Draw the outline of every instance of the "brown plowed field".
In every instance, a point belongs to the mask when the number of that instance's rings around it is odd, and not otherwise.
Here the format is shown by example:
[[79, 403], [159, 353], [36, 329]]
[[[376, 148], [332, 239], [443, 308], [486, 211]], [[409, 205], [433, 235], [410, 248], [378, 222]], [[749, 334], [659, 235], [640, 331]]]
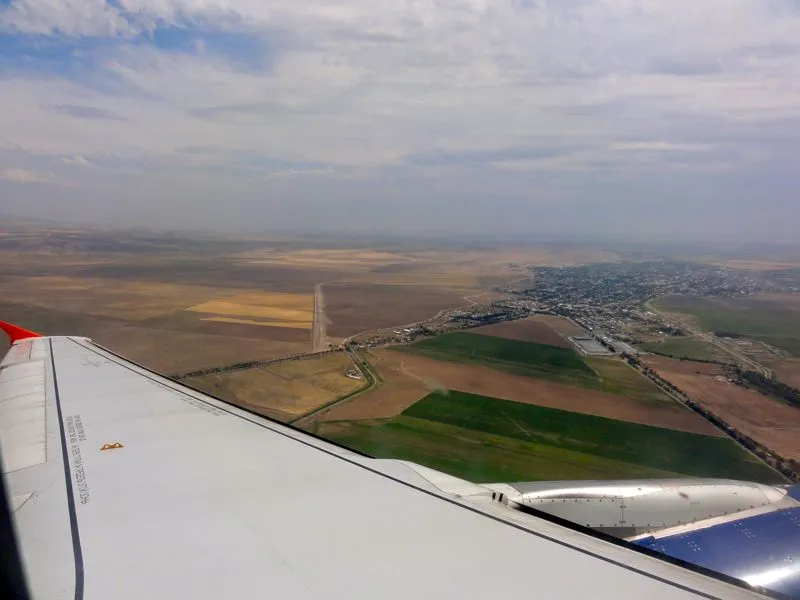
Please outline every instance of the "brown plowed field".
[[194, 333], [147, 329], [136, 327], [124, 326], [101, 329], [92, 336], [93, 340], [115, 352], [159, 372], [167, 375], [253, 360], [262, 360], [307, 352], [310, 344], [270, 340], [265, 340]]
[[564, 337], [556, 332], [547, 324], [534, 318], [527, 318], [514, 321], [507, 321], [471, 330], [469, 332], [512, 340], [537, 343], [566, 348], [573, 347]]
[[[300, 342], [239, 336], [221, 324], [217, 324], [219, 331], [195, 332], [175, 327], [142, 326], [138, 323], [128, 323], [123, 320], [84, 314], [76, 314], [29, 305], [0, 301], [0, 313], [6, 319], [47, 335], [74, 335], [88, 337], [113, 351], [163, 374], [170, 374], [189, 371], [250, 360], [259, 360], [306, 352], [310, 349], [308, 335]], [[5, 351], [5, 337], [0, 335], [0, 355]]]
[[375, 390], [358, 396], [351, 400], [335, 406], [317, 417], [318, 421], [375, 419], [390, 418], [397, 415], [430, 392], [431, 388], [426, 382], [410, 376], [403, 371], [401, 360], [406, 356], [391, 352], [380, 351], [375, 353], [371, 353], [366, 357], [378, 371], [384, 382]]
[[788, 360], [782, 361], [774, 366], [774, 370], [779, 381], [795, 388], [800, 389], [800, 359], [792, 359]]
[[720, 375], [724, 373], [724, 368], [720, 365], [715, 364], [690, 361], [683, 361], [658, 355], [643, 355], [640, 360], [657, 371], [665, 370], [666, 371], [684, 374], [696, 374], [711, 376]]
[[677, 370], [669, 370], [669, 364], [664, 365], [657, 371], [667, 380], [718, 416], [753, 439], [786, 458], [800, 459], [800, 410], [783, 404], [759, 393], [713, 377], [679, 370], [681, 361], [672, 361]]
[[441, 310], [469, 304], [464, 298], [462, 294], [423, 287], [399, 285], [381, 285], [354, 283], [326, 283], [324, 289], [325, 313], [329, 321], [327, 332], [331, 337], [346, 337], [370, 330], [402, 326], [424, 320], [435, 315]]
[[537, 314], [530, 318], [537, 322], [543, 323], [547, 325], [556, 332], [565, 337], [572, 336], [579, 336], [587, 333], [584, 329], [565, 318], [553, 315]]
[[375, 353], [381, 360], [373, 362], [387, 383], [384, 388], [357, 398], [333, 410], [326, 416], [326, 420], [351, 419], [386, 418], [397, 415], [430, 391], [437, 389], [449, 389], [627, 421], [697, 433], [720, 436], [720, 432], [704, 419], [678, 405], [645, 403], [620, 395], [562, 384], [542, 379], [513, 375], [485, 367], [438, 360], [379, 349]]

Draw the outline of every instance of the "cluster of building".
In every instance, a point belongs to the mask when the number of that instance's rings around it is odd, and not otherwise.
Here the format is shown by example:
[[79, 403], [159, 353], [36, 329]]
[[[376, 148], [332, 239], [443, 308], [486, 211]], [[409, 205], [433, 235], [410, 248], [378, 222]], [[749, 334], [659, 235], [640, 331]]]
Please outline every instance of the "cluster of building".
[[678, 335], [682, 333], [657, 314], [646, 307], [645, 302], [654, 298], [667, 295], [718, 296], [744, 296], [776, 290], [776, 285], [743, 271], [721, 267], [675, 261], [652, 261], [637, 263], [629, 262], [560, 267], [531, 267], [532, 280], [530, 284], [505, 290], [533, 303], [529, 307], [535, 310], [566, 316], [590, 332], [594, 339], [608, 350], [633, 355], [636, 351], [632, 345], [641, 334]]
[[615, 354], [638, 355], [635, 345], [643, 335], [683, 335], [682, 331], [656, 313], [647, 308], [646, 301], [666, 295], [721, 296], [728, 297], [745, 296], [770, 291], [781, 291], [781, 285], [744, 271], [717, 266], [677, 261], [647, 261], [610, 263], [557, 267], [529, 267], [531, 278], [528, 283], [498, 290], [512, 295], [504, 300], [447, 311], [434, 318], [410, 327], [379, 331], [350, 341], [350, 345], [367, 347], [398, 343], [407, 343], [424, 336], [522, 318], [536, 312], [560, 315], [568, 318], [586, 330], [588, 336], [571, 339], [577, 349], [587, 355]]
[[518, 319], [532, 314], [535, 302], [526, 298], [510, 298], [486, 304], [477, 304], [473, 306], [446, 311], [433, 318], [413, 326], [401, 328], [371, 332], [351, 340], [346, 344], [348, 347], [365, 348], [397, 343], [409, 343], [420, 337], [428, 337], [451, 331], [471, 328], [503, 321]]

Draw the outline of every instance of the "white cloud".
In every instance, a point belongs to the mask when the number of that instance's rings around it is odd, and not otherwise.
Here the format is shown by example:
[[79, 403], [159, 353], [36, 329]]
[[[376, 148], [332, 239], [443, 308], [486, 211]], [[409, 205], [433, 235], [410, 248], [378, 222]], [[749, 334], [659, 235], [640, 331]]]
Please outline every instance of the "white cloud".
[[[209, 53], [177, 54], [140, 46], [104, 49], [97, 65], [119, 85], [132, 87], [150, 98], [111, 97], [60, 81], [4, 81], [4, 99], [19, 96], [19, 110], [30, 117], [1, 129], [14, 141], [51, 139], [53, 148], [87, 155], [100, 150], [170, 153], [173, 146], [209, 145], [276, 155], [287, 160], [327, 161], [354, 166], [390, 164], [415, 153], [529, 145], [560, 139], [630, 138], [654, 128], [667, 133], [670, 114], [738, 120], [775, 120], [800, 116], [800, 67], [800, 22], [796, 18], [776, 19], [760, 0], [731, 0], [723, 10], [708, 3], [639, 1], [539, 2], [537, 8], [521, 9], [521, 3], [454, 0], [402, 1], [377, 5], [372, 2], [217, 0], [125, 0], [121, 4], [131, 23], [105, 2], [60, 2], [46, 11], [40, 2], [18, 0], [7, 10], [22, 31], [123, 31], [133, 23], [172, 22], [221, 14], [234, 15], [225, 27], [263, 33], [272, 65], [268, 72], [242, 72]], [[128, 123], [70, 123], [37, 110], [46, 97], [50, 105], [95, 105], [127, 119]], [[274, 29], [290, 31], [297, 41], [289, 47], [269, 45]], [[754, 51], [771, 43], [791, 48], [790, 60]], [[649, 111], [646, 119], [619, 121], [629, 111]], [[714, 69], [679, 75], [697, 65]], [[108, 28], [80, 24], [113, 23]]]
[[10, 5], [0, 11], [0, 31], [16, 32], [28, 34], [61, 34], [69, 36], [108, 36], [120, 34], [128, 34], [132, 32], [130, 25], [115, 8], [107, 4], [105, 0], [14, 0]]
[[73, 156], [65, 156], [60, 159], [61, 163], [73, 166], [84, 167], [94, 167], [95, 165], [84, 157], [79, 155]]
[[627, 141], [613, 144], [611, 148], [618, 151], [641, 151], [664, 152], [706, 152], [710, 151], [715, 147], [711, 144], [681, 143], [677, 143], [661, 141]]
[[51, 180], [53, 178], [52, 174], [22, 169], [13, 169], [0, 170], [0, 180], [19, 183], [33, 183], [47, 181]]
[[280, 178], [293, 177], [329, 175], [335, 174], [338, 171], [329, 167], [324, 168], [314, 169], [287, 169], [270, 174], [270, 177]]
[[[440, 172], [425, 164], [425, 156], [443, 156], [451, 162], [446, 174], [457, 182], [484, 169], [487, 176], [512, 177], [582, 174], [588, 183], [617, 171], [624, 177], [737, 169], [764, 168], [772, 151], [767, 143], [756, 144], [762, 131], [800, 134], [800, 12], [788, 10], [788, 1], [734, 0], [707, 2], [692, 0], [494, 0], [347, 0], [119, 0], [111, 4], [97, 0], [14, 0], [0, 12], [0, 30], [48, 35], [76, 57], [76, 68], [63, 73], [26, 73], [23, 61], [0, 77], [0, 145], [30, 155], [61, 157], [60, 168], [96, 165], [81, 175], [91, 180], [126, 170], [151, 180], [169, 173], [176, 181], [213, 172], [216, 178], [260, 191], [253, 181], [285, 184], [287, 194], [303, 180], [342, 179], [344, 173], [373, 179], [376, 189], [400, 185], [409, 172], [428, 183]], [[160, 49], [146, 42], [128, 43], [125, 39], [158, 25], [190, 26], [198, 37], [182, 51]], [[246, 67], [226, 57], [262, 51], [264, 68]], [[82, 43], [81, 36], [116, 37], [98, 50]], [[237, 48], [237, 35], [262, 43], [264, 49]], [[203, 33], [210, 27], [226, 33], [223, 42]], [[190, 153], [185, 148], [207, 148], [208, 152]], [[483, 164], [470, 157], [485, 154]]]

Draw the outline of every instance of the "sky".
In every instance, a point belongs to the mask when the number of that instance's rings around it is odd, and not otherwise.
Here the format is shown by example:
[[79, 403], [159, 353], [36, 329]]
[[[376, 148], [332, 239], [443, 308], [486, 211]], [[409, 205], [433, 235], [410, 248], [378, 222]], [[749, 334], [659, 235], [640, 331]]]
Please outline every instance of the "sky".
[[800, 213], [800, 0], [89, 0], [0, 0], [0, 214], [100, 224], [255, 232], [471, 233], [539, 239], [582, 238], [791, 242], [796, 240]]

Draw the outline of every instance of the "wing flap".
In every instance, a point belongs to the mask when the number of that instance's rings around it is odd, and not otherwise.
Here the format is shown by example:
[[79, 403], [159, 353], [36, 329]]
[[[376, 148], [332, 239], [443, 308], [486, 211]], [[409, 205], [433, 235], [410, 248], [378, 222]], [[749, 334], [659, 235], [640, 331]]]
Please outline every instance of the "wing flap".
[[0, 447], [4, 461], [4, 471], [13, 471], [44, 463], [46, 459], [45, 388], [45, 376], [44, 361], [38, 360], [11, 364], [0, 371]]

